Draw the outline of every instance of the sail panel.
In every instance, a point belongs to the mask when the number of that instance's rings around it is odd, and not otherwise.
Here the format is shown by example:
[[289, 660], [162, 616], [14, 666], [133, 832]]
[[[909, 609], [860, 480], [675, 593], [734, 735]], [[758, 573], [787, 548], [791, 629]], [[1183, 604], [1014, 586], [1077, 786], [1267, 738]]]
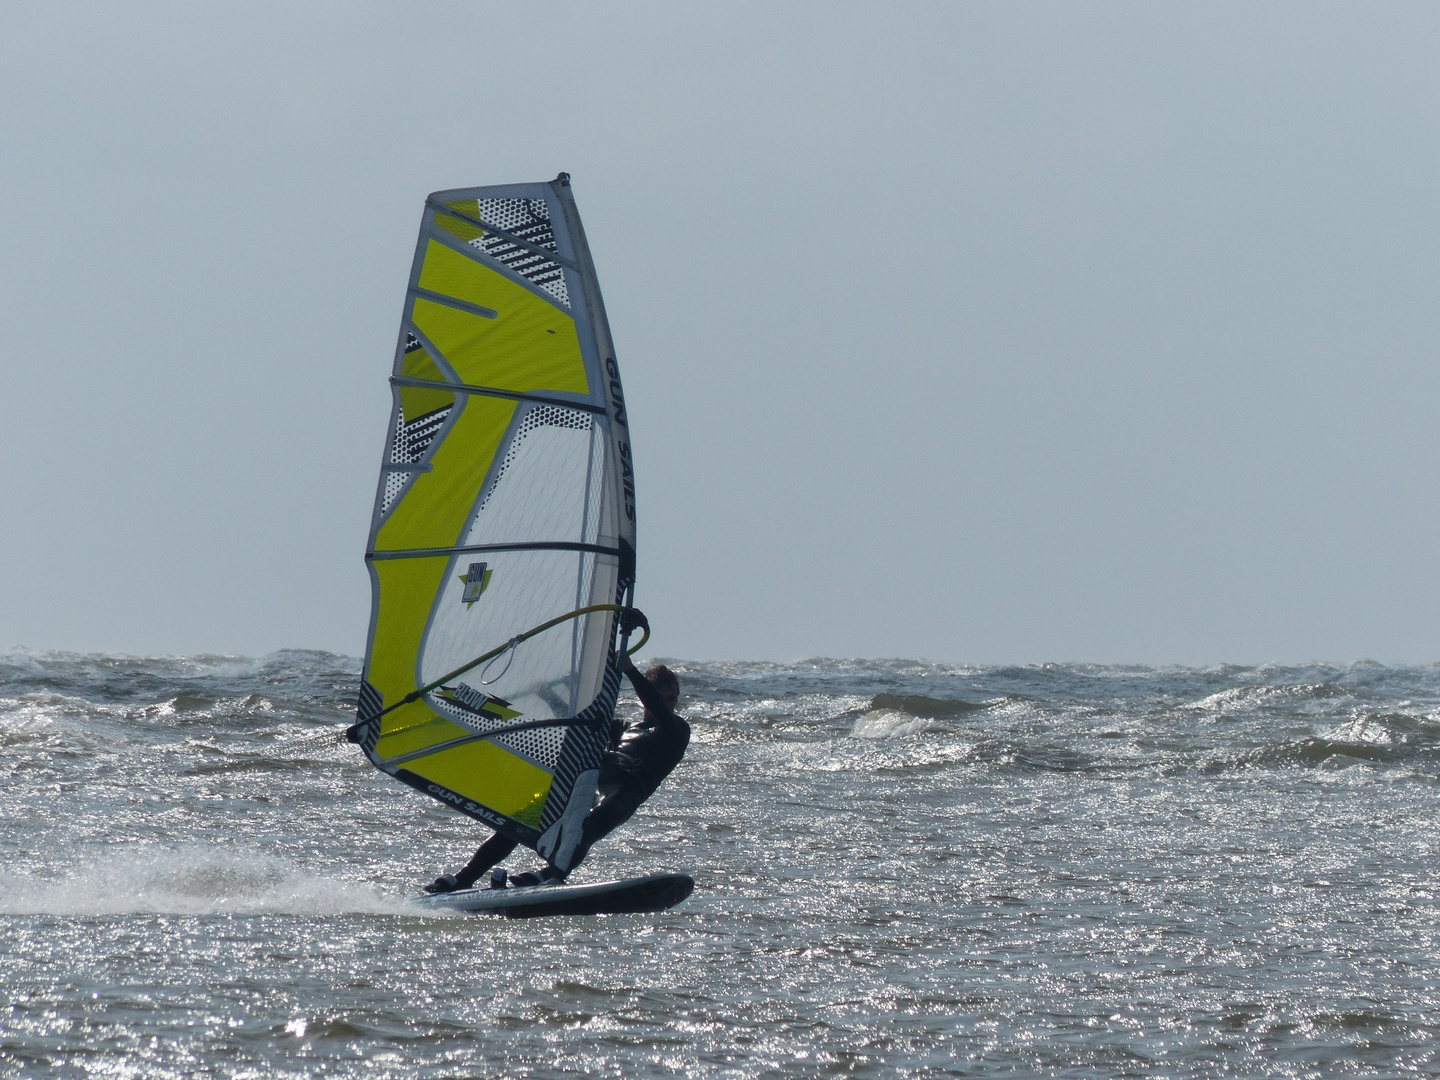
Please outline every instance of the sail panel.
[[460, 395], [455, 406], [447, 433], [430, 446], [423, 464], [429, 468], [416, 474], [412, 486], [392, 509], [372, 542], [372, 551], [387, 551], [454, 547], [467, 527], [477, 499], [477, 476], [483, 478], [494, 462], [518, 403], [512, 399]]
[[[556, 616], [596, 602], [612, 604], [618, 560], [584, 552], [524, 550], [457, 557], [439, 595], [419, 660], [418, 686], [430, 683], [484, 652]], [[559, 719], [574, 716], [590, 702], [580, 672], [586, 621], [572, 619], [538, 635], [493, 660], [450, 681], [447, 685], [468, 687], [477, 694], [497, 698], [529, 720]], [[432, 701], [446, 717], [486, 730], [497, 725], [477, 724], [474, 713], [455, 709], [448, 701]], [[468, 584], [478, 576], [488, 584], [478, 600], [467, 603]], [[603, 560], [609, 563], [597, 575], [595, 566]]]
[[[591, 804], [594, 775], [620, 682], [614, 606], [627, 600], [634, 573], [633, 484], [627, 421], [607, 324], [567, 177], [551, 183], [436, 193], [427, 201], [395, 358], [394, 404], [369, 544], [373, 602], [357, 738], [378, 768], [564, 862], [555, 829]], [[553, 620], [557, 624], [522, 641], [518, 638]]]
[[589, 391], [573, 321], [568, 318], [553, 318], [533, 309], [547, 306], [536, 300], [512, 308], [513, 317], [501, 321], [422, 298], [415, 299], [411, 323], [464, 383], [517, 392], [546, 391], [587, 395]]
[[548, 258], [546, 252], [558, 252], [557, 233], [551, 223], [550, 210], [544, 201], [529, 198], [497, 197], [443, 202], [444, 209], [436, 214], [436, 225], [445, 232], [480, 249], [512, 272], [565, 306], [570, 306], [569, 291], [562, 265], [558, 259]]

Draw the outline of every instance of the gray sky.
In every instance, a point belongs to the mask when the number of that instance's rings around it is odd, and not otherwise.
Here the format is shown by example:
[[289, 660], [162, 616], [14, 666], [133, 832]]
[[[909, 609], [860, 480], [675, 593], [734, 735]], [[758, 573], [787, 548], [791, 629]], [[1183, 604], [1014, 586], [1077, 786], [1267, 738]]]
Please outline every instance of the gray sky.
[[1440, 318], [1440, 9], [1428, 4], [715, 4], [5, 3], [0, 14], [0, 338], [4, 352], [0, 645], [136, 652], [362, 651], [370, 588], [361, 559], [390, 403], [387, 378], [423, 197], [434, 189], [573, 176], [611, 318], [634, 425], [639, 493], [640, 602], [653, 618], [656, 653], [691, 657], [916, 656], [966, 662], [1440, 660], [1437, 476]]

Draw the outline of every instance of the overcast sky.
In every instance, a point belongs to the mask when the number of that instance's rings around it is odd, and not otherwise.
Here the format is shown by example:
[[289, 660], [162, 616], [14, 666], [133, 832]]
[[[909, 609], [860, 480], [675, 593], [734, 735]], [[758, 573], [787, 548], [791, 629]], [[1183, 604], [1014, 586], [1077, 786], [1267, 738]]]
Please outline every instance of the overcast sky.
[[434, 189], [572, 177], [611, 318], [633, 423], [639, 503], [639, 603], [652, 615], [656, 654], [694, 658], [917, 657], [966, 662], [1440, 661], [1440, 423], [1440, 64], [1440, 9], [1432, 4], [706, 4], [28, 3], [0, 2], [0, 439], [0, 644], [78, 650], [260, 653], [287, 646], [361, 653], [371, 595], [362, 557], [390, 403], [387, 381], [424, 196]]

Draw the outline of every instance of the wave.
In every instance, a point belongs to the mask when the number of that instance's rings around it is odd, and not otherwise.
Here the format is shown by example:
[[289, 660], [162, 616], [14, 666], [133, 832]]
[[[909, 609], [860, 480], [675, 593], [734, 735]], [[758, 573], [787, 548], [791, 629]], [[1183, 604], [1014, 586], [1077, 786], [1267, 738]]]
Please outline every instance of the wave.
[[[1433, 717], [1399, 713], [1374, 713], [1360, 712], [1334, 727], [1271, 741], [1259, 741], [1242, 749], [1213, 751], [1200, 765], [1200, 772], [1211, 775], [1255, 769], [1341, 769], [1362, 764], [1379, 768], [1417, 770], [1421, 775], [1440, 772], [1440, 723]], [[1192, 760], [1179, 760], [1167, 772], [1185, 771], [1197, 764]]]
[[904, 695], [881, 693], [873, 696], [870, 703], [870, 710], [888, 710], [901, 712], [917, 718], [938, 719], [959, 716], [986, 708], [987, 703], [975, 703], [962, 700], [940, 699], [917, 695]]
[[875, 740], [911, 736], [935, 729], [938, 725], [934, 719], [913, 716], [906, 711], [890, 708], [877, 708], [865, 713], [856, 721], [850, 733], [852, 738]]
[[1338, 699], [1355, 697], [1355, 692], [1352, 688], [1328, 682], [1303, 682], [1283, 684], [1245, 684], [1224, 688], [1183, 707], [1187, 709], [1226, 717], [1270, 709], [1301, 709], [1313, 705], [1331, 705]]
[[119, 654], [94, 654], [13, 649], [0, 654], [0, 684], [11, 696], [40, 691], [77, 694], [96, 704], [119, 704], [138, 700], [153, 701], [182, 694], [213, 698], [241, 696], [263, 686], [268, 693], [301, 696], [340, 694], [354, 698], [361, 661], [352, 657], [313, 650], [288, 649], [258, 657], [210, 655], [142, 657]]

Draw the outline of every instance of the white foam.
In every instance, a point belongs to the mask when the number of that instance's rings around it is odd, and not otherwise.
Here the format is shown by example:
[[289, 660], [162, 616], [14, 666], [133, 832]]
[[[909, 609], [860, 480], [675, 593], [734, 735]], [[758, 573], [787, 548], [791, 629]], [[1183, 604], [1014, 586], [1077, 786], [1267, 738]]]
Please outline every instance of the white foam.
[[918, 718], [899, 710], [883, 708], [869, 711], [857, 720], [850, 734], [854, 738], [877, 740], [910, 736], [931, 730], [937, 726], [937, 721], [925, 718]]
[[1385, 746], [1395, 743], [1395, 737], [1382, 720], [1369, 715], [1358, 715], [1323, 734], [1326, 738], [1336, 742]]
[[263, 854], [195, 845], [177, 847], [137, 846], [106, 855], [103, 864], [80, 869], [59, 880], [0, 873], [0, 914], [45, 914], [71, 916], [152, 913], [179, 914], [256, 914], [273, 913], [312, 915], [362, 913], [415, 914], [403, 897], [385, 894], [372, 887], [298, 869], [283, 860]]

